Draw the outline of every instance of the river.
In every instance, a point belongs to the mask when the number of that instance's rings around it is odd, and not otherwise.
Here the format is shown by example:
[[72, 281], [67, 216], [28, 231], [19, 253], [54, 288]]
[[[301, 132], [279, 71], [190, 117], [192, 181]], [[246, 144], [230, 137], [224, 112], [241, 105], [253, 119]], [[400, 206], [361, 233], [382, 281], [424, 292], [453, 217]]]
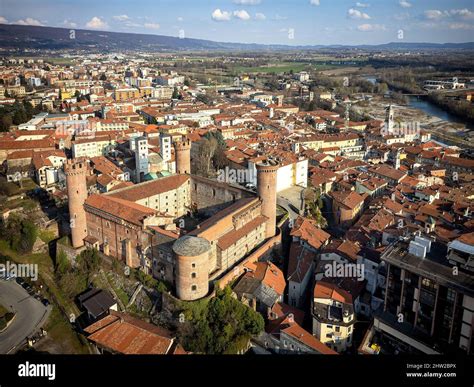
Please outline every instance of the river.
[[[408, 106], [421, 110], [430, 116], [436, 117], [442, 120], [450, 122], [465, 124], [468, 129], [474, 129], [474, 125], [461, 118], [446, 111], [434, 104], [429, 101], [423, 96], [419, 97], [415, 96], [408, 96]], [[377, 78], [370, 76], [366, 76], [365, 79], [375, 85], [377, 82]]]

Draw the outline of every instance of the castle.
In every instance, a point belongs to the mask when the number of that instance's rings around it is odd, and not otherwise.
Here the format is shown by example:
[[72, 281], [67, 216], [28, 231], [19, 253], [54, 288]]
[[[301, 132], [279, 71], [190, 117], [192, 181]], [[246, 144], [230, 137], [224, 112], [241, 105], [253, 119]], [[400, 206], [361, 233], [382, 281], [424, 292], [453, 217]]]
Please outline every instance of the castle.
[[183, 300], [195, 300], [206, 296], [210, 290], [210, 283], [233, 270], [237, 264], [276, 234], [276, 176], [278, 164], [268, 161], [257, 165], [258, 194], [235, 186], [191, 174], [191, 143], [187, 138], [174, 142], [177, 174], [119, 189], [103, 194], [93, 194], [87, 197], [86, 180], [86, 163], [82, 160], [69, 161], [65, 167], [71, 217], [75, 224], [71, 228], [73, 247], [86, 245], [98, 249], [106, 255], [122, 261], [131, 268], [140, 268], [147, 273], [174, 286], [176, 296]]

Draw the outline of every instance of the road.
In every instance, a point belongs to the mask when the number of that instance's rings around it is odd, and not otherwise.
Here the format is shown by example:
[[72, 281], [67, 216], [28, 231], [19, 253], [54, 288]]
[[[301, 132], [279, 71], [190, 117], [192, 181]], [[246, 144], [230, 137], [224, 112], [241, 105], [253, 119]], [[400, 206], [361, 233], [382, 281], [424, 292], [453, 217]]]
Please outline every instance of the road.
[[298, 186], [295, 186], [279, 192], [277, 195], [277, 204], [284, 208], [289, 214], [290, 219], [294, 221], [300, 216], [300, 209], [302, 205], [302, 196], [303, 188]]
[[18, 346], [24, 343], [26, 338], [30, 336], [43, 325], [50, 313], [50, 307], [46, 307], [40, 302], [30, 295], [19, 285], [14, 281], [8, 281], [0, 280], [0, 302], [7, 308], [13, 308], [15, 313], [15, 317], [12, 323], [4, 332], [0, 333], [0, 354], [11, 353], [15, 352]]

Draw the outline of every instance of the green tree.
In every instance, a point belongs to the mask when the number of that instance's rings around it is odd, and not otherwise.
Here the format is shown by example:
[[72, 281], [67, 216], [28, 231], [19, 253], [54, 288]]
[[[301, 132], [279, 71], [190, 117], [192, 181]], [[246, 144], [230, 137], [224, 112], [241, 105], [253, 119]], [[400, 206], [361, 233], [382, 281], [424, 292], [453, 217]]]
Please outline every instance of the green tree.
[[16, 215], [11, 215], [6, 223], [0, 231], [1, 236], [8, 241], [12, 249], [20, 253], [27, 253], [31, 252], [38, 235], [38, 229], [30, 219], [22, 219]]
[[218, 289], [215, 297], [211, 299], [201, 313], [185, 313], [186, 319], [191, 320], [179, 326], [178, 333], [184, 346], [189, 350], [198, 353], [216, 354], [231, 353], [236, 353], [245, 350], [250, 339], [253, 335], [257, 335], [264, 329], [264, 321], [262, 316], [233, 297], [231, 288], [227, 286], [224, 290]]
[[180, 94], [176, 86], [173, 91], [172, 98], [173, 99], [178, 99], [180, 96]]
[[99, 254], [96, 249], [91, 248], [87, 248], [87, 249], [81, 252], [76, 258], [76, 262], [77, 268], [80, 272], [85, 274], [87, 278], [87, 282], [90, 282], [91, 278], [98, 272], [101, 264], [101, 258]]
[[71, 270], [71, 266], [67, 256], [65, 252], [62, 250], [60, 250], [56, 258], [55, 270], [58, 275], [62, 275], [67, 272]]

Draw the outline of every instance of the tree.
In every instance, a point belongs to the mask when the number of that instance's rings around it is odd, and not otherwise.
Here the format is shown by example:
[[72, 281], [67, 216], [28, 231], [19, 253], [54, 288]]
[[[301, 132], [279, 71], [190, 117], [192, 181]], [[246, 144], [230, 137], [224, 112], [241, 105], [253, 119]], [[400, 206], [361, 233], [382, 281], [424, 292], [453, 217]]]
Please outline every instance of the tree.
[[67, 256], [65, 252], [61, 249], [57, 255], [55, 265], [55, 270], [58, 275], [62, 275], [67, 272], [71, 270], [71, 266]]
[[87, 249], [81, 252], [76, 258], [76, 263], [78, 270], [86, 275], [88, 283], [90, 281], [93, 275], [97, 273], [100, 267], [101, 263], [101, 258], [99, 254], [96, 249], [91, 248], [87, 248]]
[[173, 99], [178, 99], [180, 96], [179, 92], [176, 86], [173, 91], [172, 98]]
[[72, 299], [78, 294], [85, 290], [89, 281], [85, 281], [85, 276], [75, 270], [71, 270], [66, 272], [58, 278], [58, 282], [61, 289], [68, 297]]
[[250, 338], [254, 335], [258, 335], [264, 329], [264, 321], [262, 316], [233, 297], [231, 287], [227, 287], [223, 290], [217, 289], [215, 297], [211, 299], [201, 313], [195, 313], [187, 314], [186, 319], [191, 320], [179, 326], [178, 334], [183, 344], [187, 349], [197, 353], [217, 354], [230, 353], [234, 354], [246, 349]]
[[12, 124], [13, 124], [12, 116], [10, 115], [3, 115], [0, 124], [0, 131], [5, 132], [7, 132]]
[[11, 215], [0, 231], [1, 236], [8, 241], [12, 249], [19, 253], [27, 253], [31, 252], [36, 241], [38, 233], [37, 227], [35, 226], [33, 222], [28, 219], [22, 219], [17, 215]]

